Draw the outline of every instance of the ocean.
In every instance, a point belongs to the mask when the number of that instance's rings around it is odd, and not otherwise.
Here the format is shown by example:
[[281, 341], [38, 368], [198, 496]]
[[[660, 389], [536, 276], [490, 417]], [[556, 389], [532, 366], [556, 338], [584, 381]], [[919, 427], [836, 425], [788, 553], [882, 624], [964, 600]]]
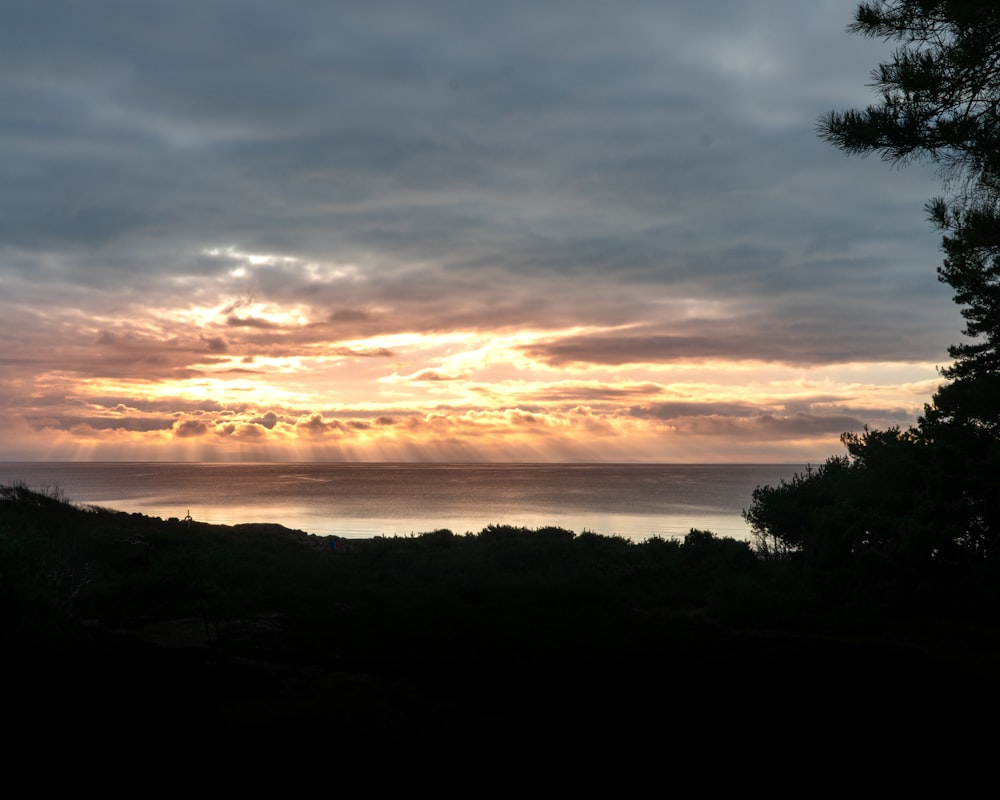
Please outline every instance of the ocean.
[[554, 464], [322, 463], [0, 462], [0, 485], [19, 481], [36, 490], [57, 491], [71, 503], [96, 506], [167, 519], [173, 517], [223, 525], [253, 522], [277, 523], [313, 534], [357, 538], [407, 536], [446, 528], [457, 534], [476, 533], [491, 524], [536, 528], [551, 526], [641, 541], [654, 537], [682, 538], [692, 527], [747, 541], [752, 535], [741, 514], [749, 506], [755, 486], [776, 484], [806, 470], [804, 465], [772, 464]]

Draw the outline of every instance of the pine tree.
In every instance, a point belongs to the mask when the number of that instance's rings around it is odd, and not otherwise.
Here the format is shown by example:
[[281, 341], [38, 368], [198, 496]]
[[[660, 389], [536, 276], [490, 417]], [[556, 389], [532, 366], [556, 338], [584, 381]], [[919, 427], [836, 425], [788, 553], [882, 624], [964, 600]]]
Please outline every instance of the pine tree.
[[967, 324], [963, 333], [972, 340], [948, 348], [955, 363], [941, 373], [958, 385], [941, 389], [927, 413], [934, 420], [950, 419], [983, 426], [1000, 435], [1000, 401], [993, 399], [1000, 372], [1000, 4], [994, 0], [885, 0], [860, 4], [849, 32], [899, 43], [890, 61], [882, 63], [872, 72], [873, 84], [882, 102], [866, 109], [827, 113], [818, 120], [819, 135], [845, 152], [864, 156], [878, 152], [884, 161], [900, 166], [918, 160], [936, 165], [947, 195], [931, 200], [926, 207], [932, 221], [943, 233], [944, 264], [938, 269], [938, 278], [950, 286]]
[[895, 429], [843, 435], [849, 457], [832, 457], [824, 466], [777, 488], [759, 487], [745, 516], [759, 541], [801, 552], [814, 564], [878, 558], [890, 563], [956, 565], [1000, 555], [1000, 2], [976, 0], [886, 0], [860, 3], [848, 32], [898, 43], [889, 61], [880, 64], [871, 74], [880, 102], [863, 110], [828, 112], [817, 121], [819, 135], [850, 155], [878, 155], [896, 167], [919, 161], [937, 166], [945, 194], [927, 203], [929, 218], [942, 232], [943, 263], [937, 277], [952, 288], [966, 323], [963, 333], [969, 340], [948, 348], [954, 362], [940, 372], [948, 382], [939, 388], [915, 425], [905, 432]]

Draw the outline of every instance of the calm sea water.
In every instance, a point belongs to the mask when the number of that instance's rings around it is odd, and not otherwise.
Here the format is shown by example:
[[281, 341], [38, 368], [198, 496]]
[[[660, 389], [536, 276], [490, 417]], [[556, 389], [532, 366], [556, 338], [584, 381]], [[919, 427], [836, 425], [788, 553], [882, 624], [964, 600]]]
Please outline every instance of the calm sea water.
[[20, 481], [35, 489], [59, 489], [70, 501], [163, 518], [184, 517], [215, 524], [273, 522], [312, 533], [357, 538], [416, 534], [446, 528], [458, 534], [478, 532], [492, 523], [529, 527], [557, 526], [579, 533], [586, 531], [641, 541], [651, 537], [676, 538], [695, 528], [747, 540], [751, 533], [741, 515], [757, 485], [774, 485], [804, 470], [806, 465], [630, 464], [460, 464], [276, 463], [250, 464], [83, 462], [0, 462], [0, 485]]

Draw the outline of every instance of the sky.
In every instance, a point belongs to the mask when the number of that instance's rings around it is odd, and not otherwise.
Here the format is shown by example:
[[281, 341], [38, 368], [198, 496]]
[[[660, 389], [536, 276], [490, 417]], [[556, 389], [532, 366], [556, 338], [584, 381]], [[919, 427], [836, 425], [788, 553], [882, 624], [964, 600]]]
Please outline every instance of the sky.
[[874, 103], [870, 71], [891, 55], [892, 45], [847, 33], [857, 3], [840, 0], [531, 0], [365, 0], [151, 0], [7, 0], [0, 43], [0, 460], [255, 461], [580, 461], [816, 463], [844, 452], [841, 433], [912, 424], [941, 382], [949, 345], [962, 341], [962, 320], [949, 288], [937, 280], [941, 243], [923, 208], [941, 187], [932, 169], [846, 156], [816, 135], [819, 114]]

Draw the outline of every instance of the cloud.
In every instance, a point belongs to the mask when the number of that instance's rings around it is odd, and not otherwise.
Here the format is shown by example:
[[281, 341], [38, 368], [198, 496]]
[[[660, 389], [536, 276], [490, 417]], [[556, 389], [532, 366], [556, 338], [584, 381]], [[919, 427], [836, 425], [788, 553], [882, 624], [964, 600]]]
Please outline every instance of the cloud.
[[[85, 417], [76, 416], [42, 417], [36, 417], [29, 415], [24, 418], [37, 429], [52, 428], [63, 430], [84, 426], [94, 431], [111, 430], [118, 430], [140, 432], [145, 432], [171, 429], [176, 421], [172, 418], [133, 416], [120, 415], [112, 417], [101, 417], [97, 416]], [[184, 432], [177, 435], [189, 435]]]
[[272, 411], [268, 411], [263, 416], [256, 417], [251, 420], [252, 424], [261, 426], [270, 430], [274, 428], [278, 420], [278, 415]]
[[223, 337], [219, 336], [203, 338], [204, 343], [211, 352], [226, 352], [228, 349], [228, 343]]
[[722, 403], [710, 402], [680, 402], [660, 403], [647, 407], [630, 408], [628, 413], [633, 416], [641, 418], [653, 418], [661, 420], [670, 420], [695, 416], [732, 417], [742, 417], [755, 416], [759, 411], [758, 407], [750, 403]]
[[250, 317], [242, 318], [231, 315], [226, 317], [226, 323], [228, 326], [237, 327], [258, 328], [271, 330], [280, 328], [281, 326], [268, 320]]
[[207, 422], [200, 420], [189, 419], [178, 421], [173, 428], [174, 436], [181, 438], [187, 438], [203, 436], [209, 432], [210, 426]]
[[216, 428], [216, 432], [225, 437], [231, 437], [237, 439], [255, 441], [263, 441], [267, 436], [259, 425], [242, 425], [234, 423], [227, 423]]
[[457, 376], [447, 376], [433, 370], [423, 370], [407, 379], [410, 381], [427, 382], [444, 382], [458, 380]]
[[334, 431], [343, 431], [343, 425], [339, 422], [335, 420], [328, 422], [323, 419], [322, 415], [318, 414], [312, 414], [308, 419], [300, 420], [295, 423], [295, 427], [296, 431], [310, 436], [321, 436]]
[[[586, 0], [343, 4], [158, 1], [141, 4], [22, 3], [0, 31], [0, 137], [5, 153], [0, 196], [0, 392], [24, 436], [33, 426], [84, 431], [157, 436], [168, 419], [189, 453], [215, 429], [237, 449], [243, 436], [278, 446], [300, 436], [314, 448], [380, 440], [370, 454], [470, 454], [479, 445], [504, 453], [503, 431], [539, 430], [547, 445], [564, 429], [624, 441], [621, 451], [657, 455], [659, 429], [687, 419], [740, 421], [731, 434], [741, 442], [755, 430], [792, 431], [796, 411], [836, 424], [838, 413], [801, 401], [790, 387], [804, 373], [829, 373], [843, 424], [908, 417], [965, 324], [935, 272], [941, 252], [922, 210], [937, 184], [923, 167], [890, 173], [874, 163], [846, 159], [814, 136], [814, 119], [825, 110], [869, 103], [868, 73], [887, 49], [844, 33], [851, 8], [776, 0], [753, 4], [716, 0], [695, 4]], [[846, 364], [885, 372], [892, 364], [895, 383], [843, 379]], [[548, 450], [524, 445], [519, 454], [542, 458]], [[550, 451], [555, 458], [581, 452], [568, 444]]]

